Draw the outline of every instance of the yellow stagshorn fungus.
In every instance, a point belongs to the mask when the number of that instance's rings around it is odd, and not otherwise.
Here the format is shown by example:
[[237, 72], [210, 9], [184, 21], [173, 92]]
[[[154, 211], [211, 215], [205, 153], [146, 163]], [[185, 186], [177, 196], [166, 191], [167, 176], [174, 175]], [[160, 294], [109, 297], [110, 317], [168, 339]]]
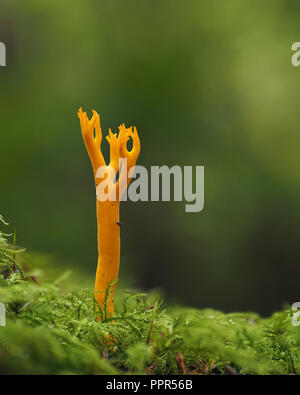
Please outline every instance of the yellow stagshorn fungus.
[[[95, 299], [103, 312], [105, 308], [108, 315], [114, 315], [114, 292], [119, 273], [120, 253], [120, 229], [119, 214], [120, 198], [125, 191], [129, 184], [131, 179], [128, 175], [131, 168], [134, 167], [140, 152], [140, 141], [136, 128], [126, 128], [124, 124], [120, 125], [118, 134], [113, 134], [109, 128], [109, 135], [106, 137], [110, 145], [110, 162], [108, 167], [103, 157], [100, 146], [102, 139], [102, 134], [100, 124], [100, 118], [96, 111], [93, 110], [93, 117], [89, 120], [86, 113], [80, 108], [78, 114], [80, 121], [83, 139], [93, 167], [96, 189], [100, 183], [105, 180], [107, 185], [107, 189], [114, 192], [111, 196], [116, 198], [103, 201], [97, 199], [98, 252], [98, 261], [95, 285]], [[131, 138], [134, 143], [130, 152], [127, 148], [127, 142]], [[120, 165], [120, 162], [123, 158], [127, 160], [127, 166]], [[109, 177], [110, 169], [119, 177]], [[98, 172], [100, 168], [107, 169], [107, 173]]]

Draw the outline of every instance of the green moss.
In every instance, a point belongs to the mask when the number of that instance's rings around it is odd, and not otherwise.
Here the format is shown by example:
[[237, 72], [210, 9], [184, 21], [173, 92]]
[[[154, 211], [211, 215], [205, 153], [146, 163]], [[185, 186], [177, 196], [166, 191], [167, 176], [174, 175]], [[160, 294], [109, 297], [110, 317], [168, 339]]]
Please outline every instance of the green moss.
[[[292, 374], [299, 373], [300, 363], [300, 327], [293, 327], [291, 321], [291, 312], [288, 307], [267, 319], [263, 319], [254, 313], [238, 313], [226, 314], [211, 309], [199, 310], [179, 306], [171, 307], [161, 303], [159, 296], [155, 293], [146, 294], [126, 291], [119, 286], [116, 298], [116, 315], [101, 322], [97, 321], [91, 279], [78, 272], [56, 266], [52, 258], [21, 253], [15, 258], [16, 252], [9, 245], [5, 236], [0, 232], [0, 302], [5, 304], [7, 311], [7, 326], [0, 328], [0, 373], [53, 374], [144, 374], [176, 374], [181, 371], [203, 374]], [[177, 364], [176, 357], [182, 353], [184, 360], [184, 369]], [[79, 281], [91, 285], [91, 289], [79, 287]], [[16, 259], [20, 264], [16, 265]]]

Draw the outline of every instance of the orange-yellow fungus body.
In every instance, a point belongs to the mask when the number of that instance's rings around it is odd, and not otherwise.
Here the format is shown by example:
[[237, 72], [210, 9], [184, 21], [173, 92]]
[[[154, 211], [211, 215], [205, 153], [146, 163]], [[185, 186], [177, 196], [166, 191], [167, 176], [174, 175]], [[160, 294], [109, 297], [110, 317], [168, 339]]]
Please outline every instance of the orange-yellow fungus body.
[[101, 202], [97, 201], [98, 242], [98, 246], [99, 252], [95, 288], [95, 297], [99, 305], [103, 308], [105, 297], [105, 292], [110, 285], [110, 291], [107, 302], [107, 311], [108, 315], [112, 315], [114, 311], [114, 291], [118, 277], [120, 257], [120, 237], [119, 214], [120, 201], [112, 202]]
[[[123, 123], [119, 128], [119, 134], [113, 134], [110, 129], [107, 138], [110, 145], [110, 161], [109, 166], [114, 169], [116, 175], [119, 171], [118, 181], [112, 180], [110, 187], [115, 189], [115, 200], [97, 201], [98, 252], [98, 261], [95, 285], [95, 298], [102, 311], [106, 313], [105, 315], [111, 316], [114, 312], [114, 292], [119, 273], [120, 253], [120, 230], [119, 213], [120, 201], [119, 197], [124, 193], [131, 180], [128, 176], [130, 169], [135, 166], [136, 161], [140, 152], [140, 142], [136, 128], [126, 128]], [[102, 135], [99, 116], [94, 110], [91, 120], [88, 119], [87, 114], [80, 109], [78, 115], [80, 120], [83, 139], [93, 167], [96, 188], [106, 177], [98, 179], [97, 172], [99, 168], [106, 165], [100, 147], [102, 139]], [[130, 137], [133, 141], [133, 146], [131, 151], [127, 151], [127, 143]], [[127, 166], [122, 166], [120, 171], [119, 164], [121, 158], [127, 159]], [[107, 296], [108, 286], [110, 291]], [[105, 304], [106, 294], [107, 299]]]

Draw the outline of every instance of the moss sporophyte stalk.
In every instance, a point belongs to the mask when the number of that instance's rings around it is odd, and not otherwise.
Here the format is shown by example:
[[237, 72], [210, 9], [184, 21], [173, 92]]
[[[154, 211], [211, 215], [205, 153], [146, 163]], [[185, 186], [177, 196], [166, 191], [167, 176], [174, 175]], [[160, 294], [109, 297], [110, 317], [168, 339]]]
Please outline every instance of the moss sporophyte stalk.
[[[96, 190], [99, 186], [105, 184], [108, 195], [112, 194], [113, 199], [101, 200], [97, 199], [98, 254], [98, 262], [96, 274], [95, 289], [95, 298], [99, 312], [99, 319], [103, 319], [106, 314], [110, 316], [114, 314], [114, 291], [118, 278], [120, 259], [120, 232], [119, 211], [121, 198], [130, 183], [131, 179], [128, 175], [130, 171], [135, 165], [140, 152], [140, 142], [136, 127], [126, 128], [124, 123], [119, 126], [119, 133], [113, 133], [109, 128], [109, 134], [106, 138], [110, 146], [110, 162], [107, 167], [101, 151], [102, 134], [100, 124], [100, 118], [97, 112], [93, 110], [92, 118], [89, 120], [86, 113], [80, 108], [78, 115], [80, 120], [82, 135], [93, 168]], [[127, 142], [131, 137], [133, 144], [131, 151], [127, 150]], [[120, 166], [122, 159], [126, 159], [128, 166]], [[110, 175], [112, 174], [118, 174], [118, 179]], [[98, 171], [105, 168], [106, 172]]]

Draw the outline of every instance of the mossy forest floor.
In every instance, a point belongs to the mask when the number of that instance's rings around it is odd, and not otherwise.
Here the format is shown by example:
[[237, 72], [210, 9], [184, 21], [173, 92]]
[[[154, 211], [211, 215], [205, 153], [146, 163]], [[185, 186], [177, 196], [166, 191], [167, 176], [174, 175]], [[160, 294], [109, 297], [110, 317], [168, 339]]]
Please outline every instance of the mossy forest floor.
[[6, 304], [6, 326], [0, 327], [0, 374], [204, 374], [298, 374], [300, 370], [300, 327], [293, 326], [291, 322], [292, 313], [289, 307], [267, 319], [263, 319], [254, 313], [238, 313], [226, 314], [211, 309], [199, 310], [179, 306], [175, 307], [161, 302], [157, 293], [128, 292], [119, 284], [116, 299], [116, 313], [113, 319], [107, 318], [100, 322], [96, 318], [91, 279], [80, 273], [58, 266], [48, 258], [25, 253], [15, 254], [14, 248], [8, 244], [6, 236], [0, 233], [0, 302]]

